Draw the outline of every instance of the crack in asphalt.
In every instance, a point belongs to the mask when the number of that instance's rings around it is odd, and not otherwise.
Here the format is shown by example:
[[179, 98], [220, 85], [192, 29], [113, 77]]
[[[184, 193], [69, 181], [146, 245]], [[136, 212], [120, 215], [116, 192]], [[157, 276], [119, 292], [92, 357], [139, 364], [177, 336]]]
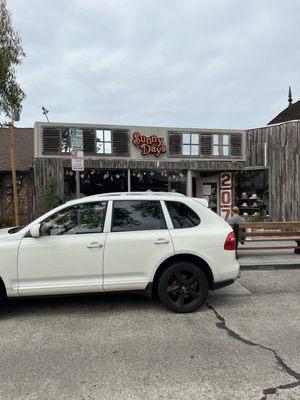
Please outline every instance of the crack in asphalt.
[[244, 338], [234, 331], [227, 326], [225, 318], [221, 316], [215, 308], [209, 303], [205, 303], [209, 309], [213, 310], [219, 322], [216, 323], [216, 326], [221, 329], [223, 329], [227, 332], [229, 336], [241, 342], [250, 346], [255, 346], [268, 351], [272, 352], [276, 360], [276, 363], [282, 368], [284, 372], [293, 377], [297, 379], [297, 381], [287, 384], [269, 388], [263, 389], [263, 397], [259, 400], [267, 400], [267, 396], [270, 394], [275, 394], [278, 389], [285, 390], [283, 389], [288, 389], [300, 386], [300, 373], [296, 372], [285, 363], [283, 359], [279, 356], [275, 350], [269, 347], [264, 346], [258, 343], [252, 341], [248, 339]]

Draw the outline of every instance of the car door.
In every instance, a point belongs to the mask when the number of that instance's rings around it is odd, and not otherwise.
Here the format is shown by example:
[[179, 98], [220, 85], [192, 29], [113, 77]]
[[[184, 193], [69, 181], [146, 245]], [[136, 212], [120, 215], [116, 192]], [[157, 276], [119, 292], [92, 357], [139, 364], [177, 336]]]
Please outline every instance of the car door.
[[42, 221], [39, 238], [34, 238], [27, 234], [21, 241], [18, 253], [18, 291], [20, 295], [58, 294], [102, 291], [103, 277], [102, 272], [103, 254], [106, 235], [103, 230], [107, 206], [107, 202], [98, 201], [78, 204], [64, 208]]
[[150, 280], [152, 280], [154, 271], [160, 264], [165, 259], [174, 254], [173, 246], [164, 216], [160, 201], [142, 200], [118, 200], [113, 202], [111, 230], [107, 235], [104, 259], [104, 290], [134, 290], [145, 289]]

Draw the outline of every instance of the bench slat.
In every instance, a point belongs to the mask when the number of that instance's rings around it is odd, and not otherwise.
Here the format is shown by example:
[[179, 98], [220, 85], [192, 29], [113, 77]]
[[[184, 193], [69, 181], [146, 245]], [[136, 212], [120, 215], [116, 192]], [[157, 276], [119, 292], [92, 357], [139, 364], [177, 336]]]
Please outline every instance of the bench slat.
[[300, 227], [300, 221], [295, 221], [293, 222], [244, 222], [239, 224], [239, 227], [244, 228], [267, 228], [265, 229], [274, 228], [284, 228], [291, 227], [295, 228]]
[[239, 242], [251, 243], [256, 242], [272, 242], [283, 241], [285, 242], [300, 241], [300, 238], [289, 238], [291, 237], [285, 238], [277, 238], [259, 239], [253, 239], [249, 240], [241, 239], [239, 236]]
[[300, 246], [274, 246], [270, 247], [250, 247], [244, 248], [240, 247], [239, 246], [237, 250], [240, 251], [257, 250], [265, 250], [282, 249], [300, 249]]
[[300, 232], [239, 232], [239, 237], [282, 237], [299, 237], [299, 241], [300, 239]]

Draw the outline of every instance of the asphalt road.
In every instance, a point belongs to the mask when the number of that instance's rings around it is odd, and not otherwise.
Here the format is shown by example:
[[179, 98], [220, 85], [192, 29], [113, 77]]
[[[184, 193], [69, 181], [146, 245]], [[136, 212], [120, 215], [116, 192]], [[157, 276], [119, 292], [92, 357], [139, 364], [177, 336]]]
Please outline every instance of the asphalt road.
[[196, 313], [184, 315], [171, 313], [157, 302], [137, 295], [104, 295], [54, 299], [11, 301], [0, 311], [0, 400], [17, 399], [87, 399], [107, 400], [120, 399], [171, 399], [203, 399], [207, 400], [258, 399], [300, 399], [300, 270], [280, 271], [248, 271], [243, 273], [239, 283], [210, 294], [206, 305]]

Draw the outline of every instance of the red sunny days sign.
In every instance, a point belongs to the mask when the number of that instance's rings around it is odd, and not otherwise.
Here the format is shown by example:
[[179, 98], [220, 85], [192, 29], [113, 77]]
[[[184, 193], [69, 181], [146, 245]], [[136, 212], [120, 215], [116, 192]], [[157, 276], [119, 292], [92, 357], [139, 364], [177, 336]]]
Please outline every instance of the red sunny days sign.
[[133, 136], [132, 142], [133, 144], [141, 149], [141, 154], [144, 156], [149, 154], [153, 154], [157, 157], [159, 157], [162, 153], [166, 153], [167, 149], [167, 147], [163, 144], [165, 139], [161, 138], [160, 138], [155, 135], [149, 136], [144, 136], [142, 135], [138, 132], [134, 132], [132, 138]]

